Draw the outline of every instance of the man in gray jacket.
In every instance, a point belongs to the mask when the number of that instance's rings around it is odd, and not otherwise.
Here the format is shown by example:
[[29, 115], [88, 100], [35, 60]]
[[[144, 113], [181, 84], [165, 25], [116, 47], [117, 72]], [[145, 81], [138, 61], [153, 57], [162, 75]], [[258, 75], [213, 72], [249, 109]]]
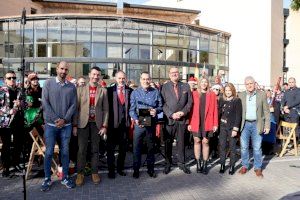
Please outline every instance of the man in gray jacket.
[[47, 80], [44, 85], [42, 95], [42, 102], [44, 114], [45, 124], [45, 139], [46, 147], [44, 167], [45, 175], [45, 179], [42, 185], [41, 190], [46, 191], [50, 189], [51, 183], [51, 165], [56, 138], [59, 137], [61, 141], [60, 150], [61, 157], [63, 170], [63, 177], [61, 183], [68, 188], [73, 188], [76, 186], [68, 176], [69, 162], [69, 143], [71, 135], [72, 130], [72, 126], [71, 124], [73, 115], [75, 114], [77, 105], [77, 100], [76, 98], [77, 94], [75, 86], [65, 79], [67, 75], [70, 67], [69, 63], [63, 61], [58, 64], [56, 69], [57, 77], [52, 79]]
[[241, 135], [240, 139], [241, 147], [241, 151], [242, 167], [239, 172], [240, 174], [244, 174], [248, 171], [249, 165], [249, 149], [250, 137], [252, 143], [254, 162], [254, 170], [257, 177], [263, 178], [262, 169], [262, 151], [261, 147], [262, 141], [262, 133], [268, 134], [270, 130], [270, 114], [269, 107], [267, 101], [266, 94], [263, 92], [255, 89], [255, 81], [253, 77], [249, 76], [245, 78], [246, 91], [239, 94], [240, 100], [241, 98], [243, 111], [242, 110]]

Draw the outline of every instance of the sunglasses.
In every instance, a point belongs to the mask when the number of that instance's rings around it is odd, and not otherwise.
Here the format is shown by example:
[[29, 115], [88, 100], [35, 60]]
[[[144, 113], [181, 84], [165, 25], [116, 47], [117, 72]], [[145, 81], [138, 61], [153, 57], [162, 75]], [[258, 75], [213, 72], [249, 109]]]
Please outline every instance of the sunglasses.
[[7, 80], [16, 80], [16, 77], [6, 77]]

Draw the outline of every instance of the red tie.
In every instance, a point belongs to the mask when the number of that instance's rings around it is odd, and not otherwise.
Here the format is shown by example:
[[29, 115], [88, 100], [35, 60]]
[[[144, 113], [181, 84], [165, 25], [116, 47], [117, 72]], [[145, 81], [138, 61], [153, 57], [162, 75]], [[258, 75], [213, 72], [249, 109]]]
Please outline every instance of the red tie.
[[125, 103], [125, 97], [123, 91], [123, 86], [119, 87], [118, 86], [119, 91], [118, 96], [119, 100], [122, 105]]
[[174, 86], [174, 91], [177, 98], [178, 100], [179, 97], [177, 84], [172, 85]]

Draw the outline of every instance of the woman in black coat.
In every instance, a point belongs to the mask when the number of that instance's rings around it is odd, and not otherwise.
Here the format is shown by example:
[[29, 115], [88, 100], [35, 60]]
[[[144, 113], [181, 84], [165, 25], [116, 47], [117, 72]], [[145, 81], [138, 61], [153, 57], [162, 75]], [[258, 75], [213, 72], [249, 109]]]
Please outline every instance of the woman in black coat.
[[224, 173], [225, 169], [226, 151], [227, 139], [229, 143], [230, 155], [230, 160], [229, 175], [233, 175], [235, 171], [234, 166], [235, 168], [236, 156], [236, 149], [237, 137], [239, 130], [242, 118], [242, 104], [240, 98], [237, 97], [236, 91], [234, 85], [231, 83], [227, 83], [224, 89], [224, 95], [222, 99], [220, 99], [220, 107], [219, 111], [220, 117], [220, 133], [219, 137], [220, 159], [220, 165], [221, 163], [220, 173]]

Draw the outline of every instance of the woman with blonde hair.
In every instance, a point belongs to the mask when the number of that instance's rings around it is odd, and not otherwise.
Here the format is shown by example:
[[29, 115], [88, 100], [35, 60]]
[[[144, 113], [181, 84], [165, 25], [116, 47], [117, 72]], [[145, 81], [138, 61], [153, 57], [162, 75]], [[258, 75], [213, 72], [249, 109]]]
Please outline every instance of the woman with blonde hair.
[[[204, 77], [199, 80], [198, 89], [192, 92], [193, 100], [193, 105], [190, 114], [190, 118], [189, 122], [188, 129], [194, 136], [194, 150], [195, 158], [197, 162], [197, 173], [201, 173], [206, 174], [208, 173], [207, 162], [209, 155], [209, 138], [213, 136], [213, 132], [217, 131], [218, 123], [218, 119], [217, 98], [215, 93], [209, 90], [209, 82], [208, 78]], [[201, 150], [202, 145], [202, 152], [203, 162], [200, 158]]]
[[220, 163], [221, 165], [219, 173], [224, 173], [225, 171], [226, 149], [227, 143], [227, 139], [229, 142], [230, 156], [230, 160], [229, 175], [233, 175], [235, 171], [234, 166], [235, 168], [236, 156], [236, 151], [237, 135], [240, 130], [239, 128], [241, 124], [242, 116], [242, 104], [240, 98], [237, 97], [236, 90], [232, 83], [225, 84], [223, 98], [220, 102], [220, 106], [219, 110], [220, 114], [220, 132], [219, 137]]

